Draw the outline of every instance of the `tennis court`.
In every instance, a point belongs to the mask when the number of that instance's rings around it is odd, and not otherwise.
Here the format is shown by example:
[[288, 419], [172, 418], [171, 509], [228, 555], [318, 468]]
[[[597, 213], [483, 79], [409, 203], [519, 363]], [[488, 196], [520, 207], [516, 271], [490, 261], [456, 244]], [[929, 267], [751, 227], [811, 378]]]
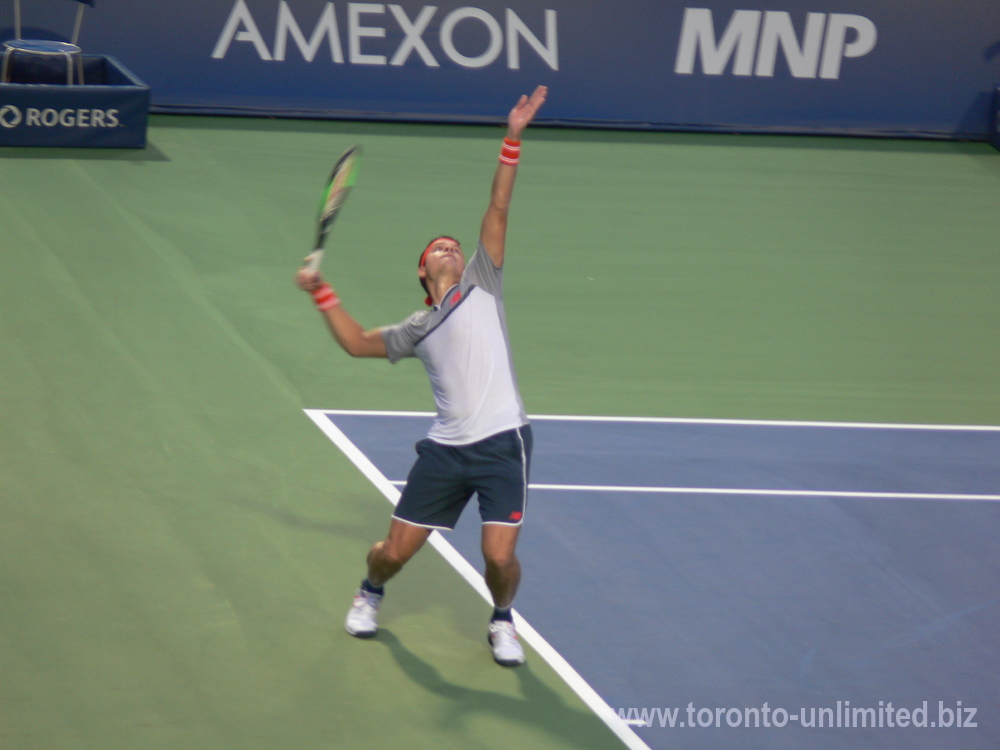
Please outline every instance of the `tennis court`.
[[[385, 532], [389, 507], [379, 490], [302, 413], [303, 409], [426, 412], [433, 402], [421, 366], [353, 361], [339, 352], [290, 276], [311, 243], [315, 197], [333, 158], [353, 142], [365, 145], [364, 171], [331, 241], [327, 270], [346, 307], [366, 326], [398, 321], [418, 307], [423, 295], [413, 275], [417, 249], [438, 231], [474, 242], [496, 156], [497, 130], [483, 127], [154, 116], [145, 152], [0, 149], [0, 383], [0, 739], [9, 748], [190, 747], [614, 748], [622, 742], [547, 662], [532, 651], [525, 669], [497, 669], [485, 644], [486, 603], [436, 551], [427, 549], [392, 584], [386, 628], [374, 642], [361, 643], [343, 633], [342, 619], [370, 543]], [[510, 229], [505, 291], [512, 344], [526, 406], [534, 414], [915, 425], [1000, 426], [1000, 268], [997, 255], [1000, 160], [985, 143], [539, 130], [526, 137]], [[624, 493], [600, 536], [668, 545], [657, 561], [592, 554], [563, 538], [566, 549], [609, 577], [636, 646], [606, 676], [612, 708], [684, 708], [780, 705], [787, 709], [891, 701], [898, 707], [978, 707], [975, 728], [883, 728], [752, 730], [701, 728], [634, 727], [647, 745], [774, 747], [806, 736], [811, 746], [988, 747], [1000, 731], [986, 696], [996, 693], [996, 501], [987, 499], [891, 499]], [[815, 485], [820, 490], [995, 496], [999, 493], [994, 442], [949, 471], [960, 482], [923, 483], [936, 448], [901, 466], [865, 449], [870, 474], [898, 477], [904, 484]], [[562, 628], [560, 616], [532, 623], [583, 674], [582, 652], [599, 650], [615, 633]], [[631, 617], [624, 578], [669, 570], [678, 600]], [[591, 605], [594, 587], [554, 584], [543, 570], [525, 568], [524, 597], [555, 598], [560, 614]], [[645, 638], [668, 642], [671, 632], [686, 635], [667, 657], [671, 674], [643, 677]], [[552, 549], [557, 541], [528, 525], [524, 555]], [[717, 456], [718, 466], [754, 462], [753, 444]], [[539, 484], [581, 484], [580, 478], [534, 475]], [[699, 487], [664, 475], [645, 486]], [[376, 442], [404, 443], [411, 438], [384, 429]], [[698, 466], [662, 451], [677, 472]], [[728, 632], [726, 650], [697, 655]], [[740, 650], [741, 635], [772, 650]], [[568, 493], [553, 488], [551, 504], [568, 503]], [[809, 631], [827, 635], [810, 651]], [[862, 607], [839, 601], [855, 591]], [[733, 675], [759, 674], [752, 686]]]
[[[531, 626], [524, 634], [530, 645], [539, 638], [543, 658], [552, 647], [573, 666], [569, 682], [582, 681], [596, 692], [595, 709], [625, 719], [651, 747], [726, 747], [757, 741], [770, 747], [843, 746], [847, 734], [861, 731], [868, 746], [898, 747], [900, 737], [866, 730], [886, 727], [885, 704], [924, 710], [905, 737], [908, 747], [936, 747], [941, 740], [931, 732], [959, 703], [924, 698], [942, 690], [960, 692], [976, 729], [978, 706], [987, 706], [997, 689], [992, 610], [1000, 603], [991, 588], [999, 572], [989, 562], [999, 510], [1000, 428], [598, 417], [549, 415], [532, 418], [537, 439], [529, 504], [530, 522], [519, 549], [523, 564], [542, 578], [519, 593], [518, 610]], [[430, 427], [433, 414], [309, 410], [309, 416], [392, 502], [412, 463], [413, 445]], [[481, 566], [475, 510], [467, 521], [434, 543], [459, 550], [458, 571]], [[745, 714], [766, 704], [778, 712], [776, 725]], [[875, 711], [875, 721], [855, 722], [844, 704]], [[927, 563], [928, 538], [936, 548], [954, 550]], [[825, 706], [836, 712], [825, 724], [814, 717]], [[841, 736], [816, 737], [838, 728]]]

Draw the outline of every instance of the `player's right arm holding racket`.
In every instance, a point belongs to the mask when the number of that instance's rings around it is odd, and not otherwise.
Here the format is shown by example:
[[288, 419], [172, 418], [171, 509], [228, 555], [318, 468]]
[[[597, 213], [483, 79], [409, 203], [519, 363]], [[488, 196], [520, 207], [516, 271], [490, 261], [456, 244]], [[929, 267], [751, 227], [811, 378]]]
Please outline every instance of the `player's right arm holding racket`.
[[354, 357], [387, 357], [386, 348], [379, 330], [367, 331], [342, 308], [338, 297], [330, 285], [324, 280], [319, 271], [324, 245], [337, 216], [357, 178], [361, 147], [356, 145], [345, 151], [338, 160], [324, 188], [317, 217], [317, 233], [313, 251], [296, 274], [295, 281], [298, 286], [312, 295], [318, 308], [323, 315], [334, 337], [344, 350]]
[[380, 329], [366, 330], [341, 306], [340, 301], [333, 289], [323, 278], [318, 270], [311, 269], [308, 264], [299, 269], [295, 279], [297, 286], [311, 294], [324, 317], [335, 339], [348, 354], [355, 357], [388, 357]]

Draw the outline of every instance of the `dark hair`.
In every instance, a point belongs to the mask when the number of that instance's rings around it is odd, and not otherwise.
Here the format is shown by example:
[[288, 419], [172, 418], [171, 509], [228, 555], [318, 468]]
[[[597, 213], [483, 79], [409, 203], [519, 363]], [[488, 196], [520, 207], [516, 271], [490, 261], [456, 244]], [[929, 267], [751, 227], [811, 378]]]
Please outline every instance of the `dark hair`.
[[[455, 243], [460, 245], [460, 243], [457, 239], [450, 235], [439, 235], [430, 240], [425, 246], [424, 250], [422, 250], [418, 259], [418, 269], [422, 267], [427, 250], [436, 242], [443, 239], [454, 241]], [[429, 294], [429, 290], [425, 278], [418, 277], [422, 287], [427, 294]]]

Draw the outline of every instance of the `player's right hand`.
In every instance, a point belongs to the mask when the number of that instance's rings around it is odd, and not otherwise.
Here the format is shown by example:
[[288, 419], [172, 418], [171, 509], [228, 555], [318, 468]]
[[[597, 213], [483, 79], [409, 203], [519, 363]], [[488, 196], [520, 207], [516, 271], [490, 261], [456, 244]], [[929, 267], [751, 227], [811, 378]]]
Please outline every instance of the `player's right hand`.
[[320, 287], [324, 282], [320, 272], [309, 268], [308, 264], [304, 264], [297, 272], [294, 279], [296, 285], [304, 291], [311, 293]]

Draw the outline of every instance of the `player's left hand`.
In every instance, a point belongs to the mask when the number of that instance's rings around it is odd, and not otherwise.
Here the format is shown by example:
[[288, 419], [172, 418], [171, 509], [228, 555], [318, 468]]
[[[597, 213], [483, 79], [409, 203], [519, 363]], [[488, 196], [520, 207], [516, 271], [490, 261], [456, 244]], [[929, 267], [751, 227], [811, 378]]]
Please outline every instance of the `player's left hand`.
[[545, 102], [547, 94], [547, 86], [539, 85], [530, 97], [523, 94], [508, 116], [508, 137], [519, 141], [522, 132], [533, 119], [537, 112]]

